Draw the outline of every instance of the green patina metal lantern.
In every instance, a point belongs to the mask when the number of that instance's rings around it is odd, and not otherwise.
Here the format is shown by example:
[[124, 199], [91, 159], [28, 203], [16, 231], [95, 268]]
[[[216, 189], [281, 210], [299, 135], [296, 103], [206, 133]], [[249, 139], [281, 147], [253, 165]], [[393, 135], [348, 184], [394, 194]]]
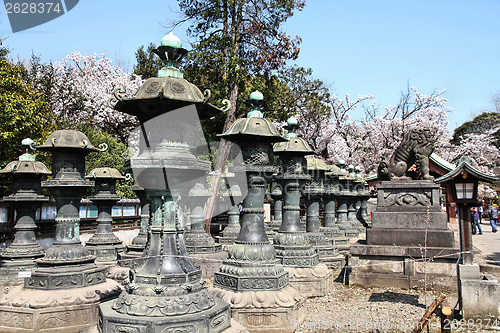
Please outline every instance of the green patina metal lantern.
[[212, 194], [211, 192], [206, 189], [204, 182], [199, 181], [189, 191], [188, 195], [189, 202], [187, 206], [191, 208], [190, 214], [189, 214], [191, 221], [191, 228], [185, 235], [187, 249], [189, 253], [214, 253], [222, 251], [222, 245], [215, 243], [214, 239], [207, 234], [203, 227], [205, 219], [204, 206], [207, 200]]
[[148, 226], [150, 221], [149, 208], [150, 204], [148, 199], [143, 188], [136, 184], [131, 186], [132, 191], [136, 194], [140, 201], [140, 226], [138, 234], [127, 247], [126, 252], [122, 252], [118, 254], [119, 258], [119, 265], [123, 267], [131, 267], [140, 262], [138, 260], [143, 254], [144, 250], [146, 246], [148, 233], [147, 232]]
[[52, 133], [43, 145], [38, 147], [39, 150], [47, 151], [52, 153], [52, 179], [42, 182], [42, 187], [47, 188], [55, 198], [57, 210], [55, 239], [53, 245], [47, 249], [44, 257], [37, 260], [38, 268], [34, 270], [32, 276], [25, 279], [25, 288], [42, 289], [48, 290], [84, 287], [99, 284], [106, 281], [106, 276], [104, 268], [99, 268], [94, 262], [96, 257], [89, 253], [88, 249], [81, 244], [79, 228], [80, 224], [79, 205], [81, 198], [88, 190], [94, 186], [95, 183], [84, 179], [85, 173], [85, 157], [88, 153], [101, 151], [90, 143], [86, 135], [81, 132], [73, 130], [59, 130]]
[[35, 157], [32, 153], [35, 149], [35, 144], [33, 140], [29, 139], [23, 139], [21, 147], [25, 152], [21, 155], [17, 161], [12, 161], [2, 170], [0, 170], [1, 175], [12, 177], [12, 194], [3, 197], [3, 202], [9, 203], [17, 212], [16, 223], [14, 227], [15, 235], [13, 243], [4, 250], [0, 256], [0, 280], [13, 282], [18, 279], [18, 271], [28, 269], [35, 267], [35, 259], [44, 256], [44, 249], [38, 244], [35, 238], [35, 228], [36, 230], [35, 217], [36, 211], [43, 203], [49, 201], [48, 197], [41, 195], [41, 177], [52, 174], [42, 162], [36, 161]]
[[274, 153], [280, 157], [282, 167], [281, 171], [276, 177], [282, 188], [284, 205], [283, 210], [283, 218], [281, 226], [275, 238], [273, 243], [277, 251], [277, 257], [281, 259], [283, 264], [299, 266], [314, 266], [318, 264], [319, 260], [318, 256], [311, 245], [308, 236], [301, 226], [300, 219], [300, 202], [301, 188], [310, 177], [306, 172], [307, 164], [305, 157], [314, 153], [305, 140], [299, 137], [295, 132], [298, 127], [297, 120], [292, 116], [287, 122], [287, 126], [288, 132], [286, 136], [288, 140], [274, 145]]
[[[241, 229], [240, 220], [240, 216], [239, 203], [242, 197], [241, 189], [238, 184], [234, 184], [227, 189], [222, 193], [222, 197], [226, 200], [231, 201], [232, 205], [227, 213], [228, 217], [228, 223], [222, 232], [222, 236], [217, 238], [220, 244], [233, 244], [237, 237]], [[236, 200], [233, 199], [236, 198]]]
[[[214, 287], [236, 292], [272, 290], [280, 290], [288, 286], [288, 274], [276, 257], [276, 251], [269, 241], [265, 231], [264, 222], [264, 198], [268, 182], [277, 168], [270, 165], [273, 158], [272, 143], [285, 141], [270, 122], [263, 118], [261, 108], [265, 103], [261, 92], [253, 92], [246, 103], [251, 109], [247, 114], [247, 118], [237, 119], [229, 129], [220, 136], [239, 145], [242, 152], [249, 190], [243, 201], [242, 217], [240, 231], [233, 245], [228, 252], [228, 259], [223, 262], [219, 272], [214, 273]], [[234, 170], [238, 173], [242, 170]]]
[[343, 160], [339, 160], [338, 165], [340, 172], [338, 176], [338, 181], [339, 191], [336, 197], [337, 203], [337, 225], [347, 238], [357, 237], [359, 234], [359, 230], [354, 227], [354, 223], [357, 222], [355, 205], [356, 201], [356, 194], [354, 191], [354, 180], [355, 182], [354, 166], [350, 165], [347, 171], [345, 162]]
[[274, 180], [271, 184], [271, 190], [270, 195], [272, 198], [274, 202], [273, 209], [273, 216], [272, 220], [270, 224], [271, 228], [275, 231], [279, 230], [280, 227], [282, 222], [282, 213], [283, 203], [282, 198], [283, 200], [282, 191], [280, 185], [275, 181]]
[[371, 220], [370, 216], [368, 212], [368, 201], [371, 196], [369, 190], [367, 182], [362, 179], [361, 174], [361, 169], [358, 165], [355, 169], [355, 173], [356, 183], [355, 189], [357, 193], [357, 197], [356, 206], [357, 211], [356, 215], [358, 220], [363, 226], [365, 228], [371, 226]]
[[94, 195], [88, 198], [97, 206], [98, 212], [98, 216], [97, 220], [98, 224], [96, 232], [85, 244], [90, 254], [95, 255], [98, 262], [106, 262], [117, 261], [119, 253], [124, 251], [125, 247], [122, 242], [112, 231], [112, 208], [121, 198], [116, 193], [116, 181], [125, 179], [116, 168], [104, 167], [93, 169], [85, 178], [95, 181], [95, 191]]
[[325, 173], [330, 169], [323, 160], [318, 158], [307, 158], [307, 172], [310, 177], [305, 186], [303, 196], [306, 206], [306, 231], [312, 245], [320, 257], [321, 258], [337, 255], [337, 250], [334, 239], [326, 238], [324, 233], [320, 230], [320, 219], [319, 212], [321, 199], [324, 195], [325, 190], [324, 183]]
[[[349, 241], [344, 232], [340, 230], [338, 224], [341, 214], [337, 215], [337, 205], [341, 205], [341, 201], [337, 201], [341, 192], [341, 187], [339, 178], [344, 176], [345, 172], [339, 167], [335, 165], [329, 165], [329, 171], [325, 173], [325, 178], [324, 182], [325, 190], [323, 197], [324, 211], [324, 227], [321, 229], [326, 237], [335, 239], [335, 245], [348, 245]], [[340, 165], [342, 165], [343, 161], [341, 161]]]
[[230, 326], [230, 306], [217, 297], [209, 295], [203, 285], [201, 270], [191, 260], [185, 244], [183, 214], [180, 209], [182, 198], [196, 182], [207, 175], [210, 170], [210, 163], [193, 154], [197, 147], [201, 129], [200, 120], [218, 114], [223, 111], [207, 102], [211, 93], [207, 90], [203, 95], [197, 87], [184, 79], [176, 66], [187, 52], [174, 35], [163, 38], [162, 45], [155, 50], [166, 65], [160, 70], [157, 77], [146, 80], [132, 98], [124, 99], [115, 94], [118, 100], [114, 108], [119, 111], [137, 116], [141, 124], [131, 137], [137, 147], [125, 167], [132, 171], [137, 184], [144, 189], [144, 195], [148, 198], [150, 214], [147, 243], [141, 260], [136, 266], [131, 268], [129, 277], [125, 282], [126, 288], [117, 299], [100, 304], [100, 332], [113, 332], [121, 330], [125, 322], [127, 330], [143, 331], [144, 327], [155, 332], [180, 331], [221, 332]]

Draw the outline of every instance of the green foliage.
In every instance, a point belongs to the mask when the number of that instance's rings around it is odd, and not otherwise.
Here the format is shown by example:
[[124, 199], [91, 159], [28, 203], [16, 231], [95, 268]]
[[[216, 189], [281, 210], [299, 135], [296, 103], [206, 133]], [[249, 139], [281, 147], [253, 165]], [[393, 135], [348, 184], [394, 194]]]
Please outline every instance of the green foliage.
[[[91, 153], [86, 157], [86, 174], [89, 174], [94, 168], [103, 167], [112, 167], [118, 170], [123, 175], [125, 175], [123, 154], [128, 152], [127, 146], [119, 141], [111, 135], [101, 130], [96, 130], [89, 125], [85, 125], [78, 129], [86, 134], [92, 144], [96, 147], [102, 143], [105, 143], [108, 147], [107, 151]], [[117, 195], [123, 198], [136, 198], [136, 195], [129, 189], [134, 183], [133, 179], [130, 180], [118, 181], [117, 186]]]
[[133, 68], [134, 69], [133, 73], [141, 76], [145, 80], [152, 77], [156, 77], [158, 70], [163, 67], [161, 59], [157, 55], [152, 52], [156, 47], [153, 43], [150, 43], [146, 50], [144, 46], [139, 47], [135, 54], [137, 63]]
[[[484, 112], [477, 116], [471, 121], [466, 122], [461, 125], [455, 129], [453, 136], [452, 143], [456, 145], [460, 144], [463, 137], [467, 134], [476, 133], [476, 134], [485, 133], [499, 127], [500, 125], [500, 112]], [[497, 130], [492, 134], [495, 139], [494, 143], [496, 147], [500, 148], [500, 130]]]
[[50, 109], [49, 105], [40, 94], [36, 93], [32, 86], [26, 83], [23, 79], [23, 67], [14, 63], [8, 57], [9, 50], [4, 47], [0, 47], [0, 167], [4, 167], [9, 162], [18, 158], [19, 154], [14, 147], [20, 144], [23, 139], [29, 137], [39, 144], [43, 142], [54, 129], [53, 123], [51, 122]]

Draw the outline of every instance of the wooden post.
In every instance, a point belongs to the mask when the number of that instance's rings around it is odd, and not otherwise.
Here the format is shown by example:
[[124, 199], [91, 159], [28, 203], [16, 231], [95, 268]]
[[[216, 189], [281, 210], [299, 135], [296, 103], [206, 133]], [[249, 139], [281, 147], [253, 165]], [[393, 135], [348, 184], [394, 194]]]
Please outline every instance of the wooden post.
[[427, 324], [430, 317], [434, 312], [442, 303], [446, 298], [446, 295], [442, 294], [440, 294], [427, 309], [422, 318], [415, 328], [413, 329], [412, 333], [420, 333], [422, 330]]
[[441, 333], [451, 333], [451, 318], [452, 310], [447, 300], [442, 301], [441, 310]]

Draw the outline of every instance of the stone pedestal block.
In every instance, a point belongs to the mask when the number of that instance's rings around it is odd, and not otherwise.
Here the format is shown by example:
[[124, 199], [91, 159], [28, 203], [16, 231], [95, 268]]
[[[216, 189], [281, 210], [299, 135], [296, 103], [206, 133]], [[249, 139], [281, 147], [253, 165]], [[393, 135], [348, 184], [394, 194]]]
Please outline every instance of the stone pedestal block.
[[342, 270], [346, 263], [346, 255], [342, 254], [336, 254], [338, 255], [325, 257], [321, 258], [320, 256], [320, 262], [324, 264], [331, 270], [334, 272], [334, 279], [336, 274], [341, 272], [340, 271]]
[[208, 289], [210, 293], [217, 296], [227, 302], [231, 304], [231, 317], [247, 328], [251, 333], [266, 333], [270, 332], [277, 333], [290, 333], [295, 331], [294, 325], [303, 321], [305, 316], [305, 298], [294, 288], [289, 285], [281, 290], [270, 291], [244, 292], [245, 293], [237, 292], [218, 287], [212, 287]]
[[363, 244], [361, 240], [351, 246], [351, 261], [352, 271], [349, 276], [349, 285], [361, 285], [367, 287], [393, 287], [405, 289], [422, 288], [426, 285], [427, 289], [456, 291], [457, 287], [456, 266], [459, 248], [427, 248], [427, 259], [433, 259], [424, 263], [423, 248], [417, 247], [378, 246]]
[[52, 290], [38, 290], [16, 287], [0, 298], [0, 332], [5, 333], [37, 332], [58, 333], [74, 333], [89, 325], [97, 323], [99, 302], [118, 295], [121, 289], [115, 281], [108, 279], [105, 283], [89, 286], [84, 288], [62, 289], [56, 291]]
[[394, 246], [405, 246], [424, 247], [424, 246], [449, 248], [454, 246], [454, 234], [452, 230], [448, 229], [444, 230], [418, 229], [407, 229], [396, 227], [391, 228], [384, 228], [368, 229], [366, 235], [367, 244], [372, 244]]
[[219, 269], [222, 264], [223, 260], [227, 259], [228, 255], [227, 251], [222, 251], [215, 253], [203, 253], [205, 254], [200, 253], [192, 254], [190, 260], [196, 265], [200, 266], [202, 273], [203, 278], [208, 279], [214, 277], [214, 273], [219, 271]]
[[285, 269], [289, 274], [290, 285], [298, 290], [303, 295], [307, 297], [311, 297], [324, 296], [329, 293], [332, 287], [334, 279], [332, 270], [328, 269], [325, 264], [319, 264], [312, 268], [285, 267]]
[[479, 265], [474, 264], [472, 265], [459, 265], [459, 286], [460, 290], [462, 315], [467, 320], [473, 319], [476, 322], [480, 320], [484, 322], [489, 319], [500, 319], [500, 284], [491, 274], [480, 274], [479, 269]]

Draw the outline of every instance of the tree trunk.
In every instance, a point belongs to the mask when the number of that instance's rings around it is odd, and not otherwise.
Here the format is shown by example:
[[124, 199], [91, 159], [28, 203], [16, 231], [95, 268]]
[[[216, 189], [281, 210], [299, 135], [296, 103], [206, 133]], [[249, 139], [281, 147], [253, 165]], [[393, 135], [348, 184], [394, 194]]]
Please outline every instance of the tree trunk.
[[[208, 200], [205, 212], [205, 230], [210, 236], [210, 227], [220, 186], [222, 172], [224, 172], [230, 149], [231, 143], [225, 139], [221, 139], [215, 163], [213, 184], [211, 189], [212, 195]], [[225, 132], [229, 129], [233, 122], [235, 117], [236, 104], [239, 87], [235, 81], [231, 91], [230, 99], [231, 107], [226, 118], [223, 132]]]

